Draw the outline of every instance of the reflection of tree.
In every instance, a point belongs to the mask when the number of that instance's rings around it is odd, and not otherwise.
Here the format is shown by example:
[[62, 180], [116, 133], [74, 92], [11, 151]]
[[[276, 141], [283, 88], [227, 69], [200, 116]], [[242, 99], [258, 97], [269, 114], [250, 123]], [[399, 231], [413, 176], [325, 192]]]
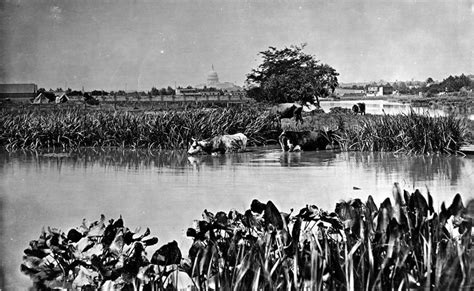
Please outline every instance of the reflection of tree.
[[388, 176], [393, 173], [401, 173], [410, 177], [413, 182], [417, 181], [434, 180], [440, 179], [445, 180], [449, 180], [452, 185], [456, 184], [459, 179], [461, 174], [461, 170], [464, 166], [464, 159], [454, 156], [435, 155], [427, 156], [398, 156], [393, 153], [371, 152], [372, 153], [360, 152], [346, 152], [341, 155], [348, 160], [350, 165], [352, 164], [356, 167], [360, 167], [373, 171], [377, 174], [384, 174]]

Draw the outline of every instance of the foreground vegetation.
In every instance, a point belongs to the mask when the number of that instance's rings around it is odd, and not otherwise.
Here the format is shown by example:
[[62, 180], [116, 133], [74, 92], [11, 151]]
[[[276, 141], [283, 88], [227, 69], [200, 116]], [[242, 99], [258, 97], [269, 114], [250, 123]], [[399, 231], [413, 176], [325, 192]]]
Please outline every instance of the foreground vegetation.
[[163, 245], [149, 259], [145, 250], [158, 242], [158, 238], [150, 236], [150, 230], [134, 232], [124, 226], [122, 218], [108, 221], [102, 216], [100, 220], [89, 224], [85, 222], [65, 233], [57, 229], [43, 230], [38, 240], [33, 240], [26, 250], [21, 271], [30, 276], [37, 288], [86, 288], [107, 290], [122, 288], [129, 290], [282, 290], [403, 290], [419, 288], [452, 290], [472, 286], [470, 256], [472, 217], [467, 213], [460, 195], [456, 195], [448, 208], [443, 202], [439, 211], [435, 211], [430, 193], [425, 198], [418, 190], [411, 194], [402, 190], [395, 183], [392, 199], [387, 198], [377, 207], [370, 195], [365, 203], [358, 199], [337, 203], [332, 213], [309, 204], [298, 212], [283, 213], [270, 201], [264, 204], [255, 199], [243, 214], [235, 210], [214, 213], [204, 210], [203, 219], [195, 222], [186, 234], [194, 241], [185, 258], [175, 241]]
[[280, 124], [275, 115], [263, 105], [246, 106], [225, 108], [194, 108], [147, 112], [141, 111], [135, 112], [90, 110], [82, 108], [68, 109], [51, 108], [47, 110], [32, 109], [0, 110], [0, 145], [8, 150], [27, 149], [55, 149], [66, 150], [82, 147], [110, 147], [160, 149], [185, 149], [192, 137], [200, 139], [207, 138], [221, 134], [230, 134], [241, 132], [248, 136], [251, 145], [260, 145], [276, 143], [281, 130], [315, 130], [340, 128], [333, 144], [345, 151], [400, 151], [410, 153], [456, 153], [462, 145], [472, 138], [469, 127], [473, 122], [453, 116], [441, 117], [434, 117], [412, 113], [400, 115], [376, 115], [356, 116], [343, 110], [338, 113], [321, 113], [305, 116], [303, 124], [296, 124], [292, 121], [284, 121]]

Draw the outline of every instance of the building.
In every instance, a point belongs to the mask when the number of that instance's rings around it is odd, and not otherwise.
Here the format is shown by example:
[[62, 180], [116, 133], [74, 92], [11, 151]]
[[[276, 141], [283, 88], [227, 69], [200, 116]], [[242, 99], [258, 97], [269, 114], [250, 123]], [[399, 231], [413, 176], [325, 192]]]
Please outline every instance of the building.
[[393, 87], [389, 86], [368, 86], [366, 92], [366, 96], [370, 97], [379, 96], [389, 95], [393, 94]]
[[31, 98], [36, 97], [38, 88], [37, 89], [37, 85], [32, 83], [28, 84], [24, 83], [26, 84], [0, 84], [0, 98]]
[[365, 96], [365, 91], [361, 89], [342, 88], [337, 87], [334, 92], [335, 95], [340, 97], [347, 96]]
[[199, 84], [194, 87], [200, 89], [210, 88], [214, 88], [220, 90], [232, 92], [233, 91], [241, 91], [242, 89], [241, 87], [234, 84], [230, 82], [220, 82], [219, 80], [218, 73], [214, 70], [214, 66], [212, 64], [212, 70], [208, 72], [207, 77], [206, 83], [204, 84]]

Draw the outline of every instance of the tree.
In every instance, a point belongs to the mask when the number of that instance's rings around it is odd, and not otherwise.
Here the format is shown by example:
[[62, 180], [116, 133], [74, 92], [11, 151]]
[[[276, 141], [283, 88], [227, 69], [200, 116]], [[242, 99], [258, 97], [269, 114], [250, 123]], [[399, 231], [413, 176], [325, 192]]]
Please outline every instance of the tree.
[[175, 94], [175, 90], [173, 89], [169, 86], [168, 86], [166, 90], [167, 95], [174, 95]]
[[155, 95], [159, 95], [160, 91], [155, 87], [152, 87], [151, 92], [150, 91], [151, 95], [157, 96]]
[[254, 86], [246, 92], [250, 95], [258, 101], [266, 101], [279, 103], [286, 102], [310, 102], [312, 103], [320, 97], [325, 97], [332, 93], [338, 85], [337, 73], [335, 69], [326, 64], [322, 64], [312, 56], [303, 52], [305, 44], [299, 46], [293, 46], [280, 50], [274, 47], [269, 47], [269, 49], [259, 53], [262, 55], [263, 61], [257, 69], [253, 69], [251, 73], [247, 75], [247, 83]]
[[431, 84], [435, 82], [434, 81], [431, 77], [428, 77], [426, 81], [427, 84]]

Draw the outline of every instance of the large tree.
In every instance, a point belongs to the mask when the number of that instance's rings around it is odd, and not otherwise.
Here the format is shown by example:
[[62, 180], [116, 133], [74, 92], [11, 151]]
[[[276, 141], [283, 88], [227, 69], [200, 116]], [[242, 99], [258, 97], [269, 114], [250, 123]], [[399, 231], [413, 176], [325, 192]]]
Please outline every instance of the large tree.
[[263, 57], [263, 62], [247, 76], [247, 83], [253, 86], [247, 91], [249, 96], [259, 101], [266, 101], [278, 103], [289, 102], [317, 102], [318, 98], [327, 96], [332, 93], [338, 85], [337, 73], [335, 69], [328, 65], [320, 63], [314, 56], [307, 54], [302, 51], [306, 44], [299, 46], [290, 46], [289, 48], [279, 49], [270, 46], [268, 50], [259, 53]]

